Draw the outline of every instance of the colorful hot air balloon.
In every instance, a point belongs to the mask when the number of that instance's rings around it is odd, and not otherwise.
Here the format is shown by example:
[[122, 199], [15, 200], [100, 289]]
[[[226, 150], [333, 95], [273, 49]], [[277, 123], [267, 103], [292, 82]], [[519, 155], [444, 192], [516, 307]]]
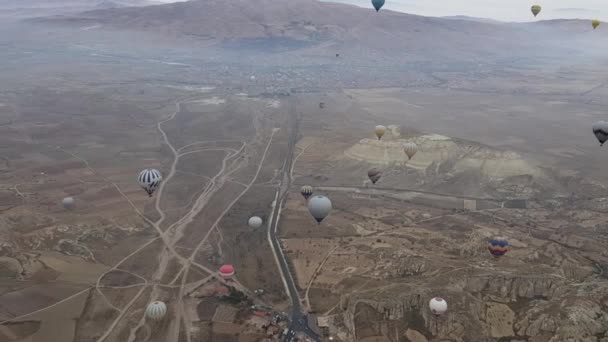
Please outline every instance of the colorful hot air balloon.
[[502, 256], [508, 252], [508, 242], [505, 238], [497, 237], [498, 238], [490, 239], [488, 242], [488, 247], [487, 247], [489, 251], [493, 256], [498, 257]]
[[531, 7], [531, 11], [533, 14], [535, 18], [540, 12], [542, 8], [540, 5], [534, 5]]
[[384, 135], [386, 131], [386, 127], [382, 125], [377, 125], [379, 126], [376, 126], [374, 131], [379, 141], [382, 137]]
[[380, 179], [382, 175], [382, 171], [376, 168], [373, 168], [368, 171], [368, 177], [373, 184], [374, 184]]
[[437, 316], [443, 315], [446, 311], [447, 313], [448, 305], [447, 303], [443, 298], [439, 297], [435, 297], [431, 299], [429, 303], [429, 307], [432, 313]]
[[231, 265], [228, 264], [221, 266], [219, 270], [219, 274], [222, 278], [227, 279], [231, 278], [235, 273], [235, 268]]
[[250, 228], [256, 229], [262, 226], [263, 222], [263, 221], [260, 217], [256, 216], [252, 216], [248, 221], [248, 224]]
[[597, 139], [600, 143], [601, 147], [608, 139], [608, 122], [604, 121], [598, 121], [593, 124], [592, 127], [593, 132]]
[[158, 170], [154, 169], [145, 169], [140, 172], [138, 178], [138, 182], [140, 185], [148, 194], [151, 197], [154, 192], [160, 185], [162, 181], [162, 175]]
[[75, 203], [74, 199], [71, 197], [66, 197], [62, 200], [62, 204], [65, 209], [69, 209], [68, 210], [73, 208]]
[[377, 12], [382, 8], [385, 3], [385, 0], [373, 0], [371, 1], [373, 6]]
[[593, 29], [595, 30], [601, 23], [599, 20], [595, 19], [591, 21]]
[[404, 151], [408, 157], [408, 160], [412, 158], [417, 152], [418, 148], [416, 144], [412, 142], [406, 142], [408, 143], [404, 143], [403, 146]]
[[146, 317], [147, 317], [152, 320], [156, 321], [160, 321], [161, 320], [165, 317], [167, 310], [166, 304], [160, 301], [154, 301], [147, 306], [145, 313]]
[[332, 203], [327, 197], [318, 195], [311, 198], [308, 202], [308, 207], [310, 214], [314, 217], [316, 221], [320, 224], [323, 219], [331, 212], [332, 208]]
[[313, 190], [312, 186], [308, 185], [305, 185], [301, 187], [301, 195], [307, 200], [313, 194]]

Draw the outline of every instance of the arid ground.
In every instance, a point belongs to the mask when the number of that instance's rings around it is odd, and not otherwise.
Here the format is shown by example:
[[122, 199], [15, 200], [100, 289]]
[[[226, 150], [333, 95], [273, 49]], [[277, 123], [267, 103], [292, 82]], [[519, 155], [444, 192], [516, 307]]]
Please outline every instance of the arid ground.
[[[604, 118], [607, 100], [605, 57], [574, 54], [543, 62], [538, 54], [526, 59], [504, 52], [484, 63], [459, 55], [446, 61], [390, 58], [378, 67], [383, 50], [337, 43], [297, 44], [292, 40], [228, 41], [218, 45], [201, 36], [97, 26], [73, 19], [68, 26], [1, 22], [0, 58], [0, 341], [144, 342], [258, 341], [279, 336], [252, 315], [260, 310], [288, 316], [291, 302], [270, 239], [271, 220], [281, 186], [288, 192], [278, 223], [278, 235], [304, 309], [320, 328], [322, 340], [332, 337], [344, 341], [567, 341], [604, 342], [608, 340], [607, 223], [604, 152], [591, 133], [591, 123]], [[313, 221], [299, 192], [303, 184], [332, 199], [333, 211], [319, 226]], [[139, 171], [154, 167], [163, 173], [163, 184], [151, 198], [136, 184]], [[488, 237], [506, 236], [511, 248], [503, 258], [493, 258], [485, 248]], [[145, 307], [154, 299], [167, 303], [166, 319], [156, 323], [145, 317]], [[428, 310], [428, 301], [438, 295], [449, 301], [448, 315], [435, 318]], [[408, 161], [400, 144], [414, 140], [420, 150]], [[222, 264], [233, 264], [237, 274], [228, 281], [217, 274]], [[382, 179], [373, 186], [366, 178], [371, 167], [382, 169]], [[256, 214], [265, 222], [259, 229], [248, 228], [247, 219]], [[372, 132], [375, 125], [387, 125], [388, 131], [380, 142]], [[75, 209], [65, 210], [60, 203], [67, 196], [75, 198]], [[136, 21], [137, 27], [148, 27], [147, 21]], [[289, 27], [298, 33], [299, 22]]]

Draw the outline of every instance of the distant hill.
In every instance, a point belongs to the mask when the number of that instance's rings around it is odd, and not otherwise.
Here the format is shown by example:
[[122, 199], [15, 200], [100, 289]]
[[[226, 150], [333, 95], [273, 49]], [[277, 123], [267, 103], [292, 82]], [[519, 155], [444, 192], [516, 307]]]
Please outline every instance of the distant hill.
[[111, 1], [102, 1], [95, 6], [97, 10], [98, 9], [105, 9], [116, 8], [125, 7], [125, 5]]
[[282, 42], [295, 41], [317, 44], [331, 43], [339, 46], [340, 50], [357, 49], [358, 54], [384, 56], [397, 55], [415, 59], [426, 58], [474, 59], [491, 58], [499, 54], [537, 49], [538, 45], [553, 40], [562, 45], [570, 29], [575, 33], [585, 32], [577, 21], [536, 23], [532, 24], [509, 24], [474, 18], [459, 19], [426, 17], [384, 10], [377, 13], [372, 9], [351, 5], [310, 0], [226, 0], [222, 1], [194, 0], [190, 1], [142, 7], [116, 8], [90, 11], [75, 15], [35, 19], [37, 22], [67, 25], [100, 25], [106, 27], [153, 32], [175, 36], [186, 36], [198, 39], [225, 41], [281, 39]]
[[485, 18], [481, 18], [468, 16], [462, 15], [458, 15], [456, 16], [446, 16], [440, 17], [445, 19], [460, 20], [474, 21], [478, 22], [495, 24], [504, 23], [502, 22], [497, 20]]
[[71, 7], [94, 8], [100, 5], [112, 3], [119, 6], [144, 6], [156, 4], [160, 4], [161, 2], [153, 0], [77, 0], [2, 0], [0, 3], [0, 9], [31, 8], [47, 8], [60, 7], [67, 8]]
[[154, 0], [0, 0], [0, 18], [7, 18], [11, 20], [54, 15], [73, 15], [85, 11], [97, 9], [104, 9], [133, 6], [147, 6], [160, 3]]

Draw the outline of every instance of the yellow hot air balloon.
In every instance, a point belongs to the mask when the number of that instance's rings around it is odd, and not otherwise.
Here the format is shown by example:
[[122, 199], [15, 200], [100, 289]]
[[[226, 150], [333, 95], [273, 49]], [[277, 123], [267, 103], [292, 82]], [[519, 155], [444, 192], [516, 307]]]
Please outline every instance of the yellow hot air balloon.
[[539, 14], [542, 8], [540, 5], [533, 5], [531, 8], [531, 10], [535, 18], [538, 14]]
[[593, 29], [595, 29], [599, 26], [601, 22], [599, 20], [595, 19], [593, 21], [592, 19], [592, 23], [591, 21]]
[[384, 135], [386, 131], [386, 127], [381, 125], [379, 125], [375, 127], [375, 133], [379, 141], [382, 137]]

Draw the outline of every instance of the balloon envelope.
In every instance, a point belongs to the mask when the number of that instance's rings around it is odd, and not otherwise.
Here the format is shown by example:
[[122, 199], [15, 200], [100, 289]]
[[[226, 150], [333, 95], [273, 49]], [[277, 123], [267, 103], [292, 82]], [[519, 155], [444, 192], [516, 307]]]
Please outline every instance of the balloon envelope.
[[540, 5], [534, 5], [531, 7], [531, 11], [535, 17], [539, 14], [542, 8]]
[[592, 128], [593, 132], [597, 139], [600, 143], [600, 145], [603, 145], [608, 139], [608, 122], [604, 121], [598, 121], [592, 125]]
[[235, 269], [234, 266], [227, 264], [220, 267], [219, 272], [220, 276], [224, 278], [228, 278], [232, 277], [235, 273]]
[[431, 311], [433, 314], [438, 316], [443, 314], [447, 311], [448, 307], [447, 303], [443, 298], [439, 297], [436, 297], [431, 299], [429, 303], [429, 307]]
[[332, 205], [330, 200], [327, 197], [318, 195], [311, 198], [308, 202], [308, 208], [310, 213], [315, 219], [319, 223], [330, 213], [332, 209]]
[[418, 148], [416, 144], [412, 142], [408, 142], [403, 145], [404, 151], [408, 157], [408, 159], [411, 159], [417, 152]]
[[301, 194], [306, 200], [313, 194], [313, 190], [312, 186], [308, 185], [305, 185], [301, 187]]
[[498, 257], [502, 256], [508, 252], [508, 241], [504, 238], [502, 238], [498, 237], [493, 239], [488, 240], [488, 245], [487, 247], [489, 251], [493, 256]]
[[382, 171], [376, 168], [373, 168], [368, 171], [368, 177], [373, 184], [374, 184], [380, 179], [382, 175]]
[[598, 20], [594, 19], [593, 21], [592, 19], [592, 25], [593, 29], [595, 29], [602, 23]]
[[386, 127], [381, 125], [377, 125], [379, 126], [376, 126], [374, 131], [378, 139], [380, 140], [385, 133], [386, 131]]
[[75, 202], [73, 198], [71, 197], [66, 197], [62, 200], [62, 204], [65, 209], [72, 209], [74, 206]]
[[140, 172], [138, 178], [138, 182], [140, 185], [148, 194], [151, 197], [154, 192], [160, 185], [162, 181], [162, 175], [158, 170], [154, 169], [145, 169]]
[[158, 321], [163, 319], [166, 314], [167, 310], [165, 303], [159, 301], [155, 301], [151, 303], [150, 303], [146, 309], [145, 313], [147, 317], [153, 320]]
[[248, 221], [248, 225], [252, 228], [258, 228], [262, 226], [263, 221], [260, 217], [256, 216], [252, 216]]
[[385, 0], [372, 0], [372, 4], [373, 6], [377, 12], [381, 9], [385, 2]]

